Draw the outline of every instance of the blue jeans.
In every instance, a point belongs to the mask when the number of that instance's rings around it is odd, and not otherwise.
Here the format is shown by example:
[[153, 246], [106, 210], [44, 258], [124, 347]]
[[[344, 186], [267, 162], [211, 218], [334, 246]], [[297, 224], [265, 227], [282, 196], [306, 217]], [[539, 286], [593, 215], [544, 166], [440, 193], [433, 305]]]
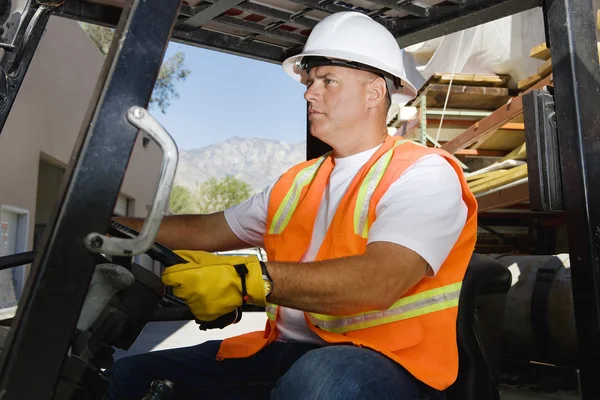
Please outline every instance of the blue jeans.
[[403, 368], [382, 355], [368, 349], [345, 345], [322, 347], [309, 344], [274, 342], [252, 357], [241, 359], [228, 359], [221, 361], [214, 359], [221, 341], [210, 341], [197, 346], [152, 352], [118, 359], [107, 372], [110, 383], [104, 400], [140, 400], [148, 390], [153, 379], [167, 379], [174, 382], [176, 399], [196, 399], [200, 400], [223, 399], [232, 400], [251, 399], [296, 400], [366, 400], [375, 399], [379, 400], [394, 399], [400, 400], [445, 399], [444, 394], [418, 381]]

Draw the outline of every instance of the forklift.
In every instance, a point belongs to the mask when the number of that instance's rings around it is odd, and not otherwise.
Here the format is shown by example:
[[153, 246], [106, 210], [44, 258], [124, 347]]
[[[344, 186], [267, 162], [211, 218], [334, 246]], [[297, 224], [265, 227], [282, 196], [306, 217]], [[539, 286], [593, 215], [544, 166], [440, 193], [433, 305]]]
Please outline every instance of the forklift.
[[[67, 169], [60, 199], [37, 250], [0, 258], [0, 270], [32, 263], [16, 315], [0, 324], [0, 400], [54, 400], [101, 399], [107, 383], [102, 371], [112, 365], [114, 349], [129, 349], [149, 321], [195, 320], [188, 307], [165, 289], [159, 277], [132, 261], [134, 256], [146, 254], [166, 267], [184, 261], [154, 240], [167, 206], [178, 161], [177, 147], [169, 134], [146, 109], [168, 44], [170, 40], [276, 64], [301, 51], [310, 31], [323, 16], [349, 10], [364, 12], [389, 29], [402, 48], [540, 6], [543, 10], [546, 42], [551, 52], [554, 85], [533, 91], [523, 100], [529, 151], [536, 155], [526, 162], [537, 178], [529, 186], [533, 208], [566, 215], [578, 349], [576, 368], [581, 399], [600, 399], [600, 238], [600, 74], [591, 0], [184, 0], [0, 0], [0, 71], [0, 132], [3, 127], [51, 15], [114, 28], [115, 34]], [[466, 272], [460, 296], [457, 326], [460, 370], [456, 381], [445, 393], [449, 400], [494, 400], [502, 398], [498, 383], [502, 326], [506, 295], [512, 282], [508, 268], [492, 257], [475, 253]], [[159, 145], [163, 156], [153, 204], [139, 233], [112, 221], [112, 214], [136, 139], [141, 132]], [[238, 321], [251, 309], [240, 308], [210, 324], [201, 324], [200, 329], [222, 328]], [[169, 399], [172, 383], [158, 380], [149, 387], [147, 399]], [[318, 157], [330, 148], [307, 133], [307, 159]], [[275, 22], [265, 24], [235, 17], [247, 11]]]

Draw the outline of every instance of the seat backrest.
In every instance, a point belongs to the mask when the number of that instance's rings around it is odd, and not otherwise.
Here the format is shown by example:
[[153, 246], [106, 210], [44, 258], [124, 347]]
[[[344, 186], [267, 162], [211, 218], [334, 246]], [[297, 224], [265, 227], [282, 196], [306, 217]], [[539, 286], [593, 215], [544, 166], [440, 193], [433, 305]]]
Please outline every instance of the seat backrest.
[[459, 302], [457, 325], [457, 336], [459, 355], [459, 370], [457, 379], [453, 385], [446, 390], [446, 396], [448, 400], [498, 400], [499, 396], [497, 385], [502, 330], [504, 319], [504, 305], [506, 296], [511, 284], [511, 273], [502, 263], [491, 257], [474, 253], [464, 276]]

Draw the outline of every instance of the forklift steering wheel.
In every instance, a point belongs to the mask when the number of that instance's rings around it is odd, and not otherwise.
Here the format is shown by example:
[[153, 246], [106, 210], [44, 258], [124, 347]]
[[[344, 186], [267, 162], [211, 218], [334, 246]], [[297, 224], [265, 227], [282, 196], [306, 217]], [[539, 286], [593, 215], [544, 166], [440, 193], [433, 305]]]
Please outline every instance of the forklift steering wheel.
[[[161, 304], [161, 314], [172, 314], [176, 313], [184, 318], [177, 319], [195, 319], [200, 326], [201, 330], [213, 329], [217, 328], [221, 329], [231, 324], [239, 322], [242, 316], [242, 308], [239, 307], [230, 313], [222, 316], [212, 321], [200, 321], [194, 318], [186, 303], [174, 296], [170, 287], [166, 287]], [[187, 263], [187, 261], [168, 248], [158, 242], [154, 242], [146, 252], [148, 256], [162, 264], [165, 268], [176, 264]], [[109, 235], [123, 238], [131, 238], [136, 237], [139, 233], [135, 230], [112, 220], [108, 232]]]

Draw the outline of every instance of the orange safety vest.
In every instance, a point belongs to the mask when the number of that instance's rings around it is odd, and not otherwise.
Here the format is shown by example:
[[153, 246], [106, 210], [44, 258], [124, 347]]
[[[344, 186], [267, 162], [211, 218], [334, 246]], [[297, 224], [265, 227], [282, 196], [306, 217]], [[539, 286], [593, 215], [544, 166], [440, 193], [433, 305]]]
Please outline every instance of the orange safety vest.
[[[475, 246], [477, 223], [477, 203], [455, 159], [444, 150], [431, 148], [390, 136], [356, 175], [340, 203], [315, 260], [320, 260], [365, 254], [369, 229], [376, 217], [376, 205], [393, 182], [397, 180], [405, 170], [425, 155], [438, 154], [446, 158], [457, 173], [462, 187], [462, 197], [468, 209], [467, 220], [457, 241], [435, 277], [423, 278], [387, 310], [377, 310], [350, 316], [333, 316], [305, 312], [305, 317], [311, 330], [328, 343], [350, 344], [370, 348], [383, 354], [400, 364], [419, 380], [438, 390], [444, 390], [455, 381], [458, 371], [458, 353], [456, 335], [457, 306], [463, 277]], [[334, 164], [332, 154], [326, 155], [294, 166], [278, 180], [271, 193], [268, 207], [267, 232], [264, 237], [268, 260], [298, 262], [308, 249], [319, 207]], [[277, 306], [270, 304], [267, 308], [268, 320], [265, 331], [255, 332], [223, 340], [217, 359], [248, 357], [276, 339]]]

